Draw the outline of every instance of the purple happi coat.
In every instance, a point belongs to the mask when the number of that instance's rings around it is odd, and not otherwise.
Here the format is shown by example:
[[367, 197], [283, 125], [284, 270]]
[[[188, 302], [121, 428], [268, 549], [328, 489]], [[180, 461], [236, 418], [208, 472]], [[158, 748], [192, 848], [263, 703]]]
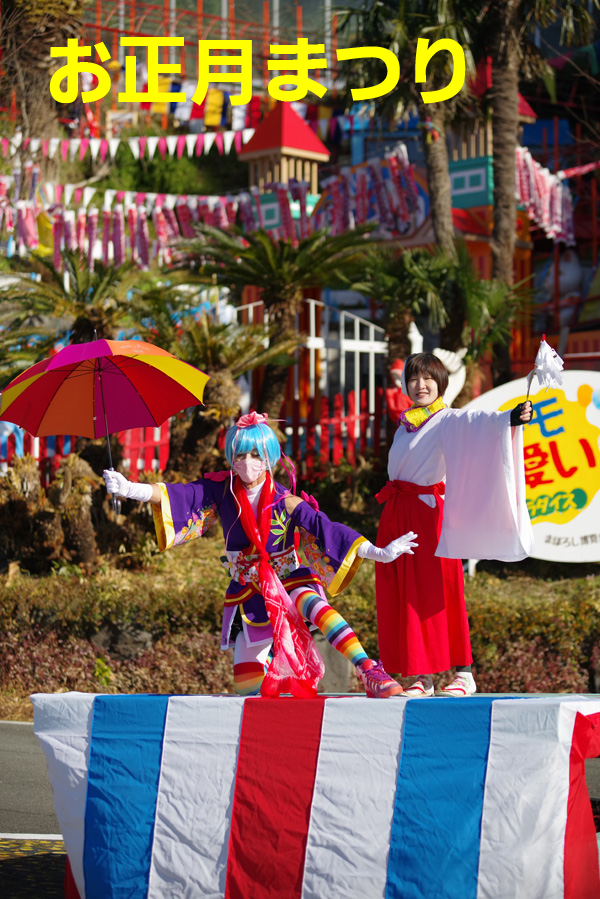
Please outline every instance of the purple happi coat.
[[[232, 577], [226, 592], [221, 641], [221, 649], [229, 648], [232, 623], [239, 605], [244, 633], [248, 646], [271, 642], [273, 633], [263, 598], [258, 585], [254, 565], [258, 557], [242, 525], [237, 504], [231, 489], [229, 472], [219, 472], [186, 484], [159, 484], [162, 503], [152, 505], [158, 544], [161, 551], [201, 536], [220, 517], [227, 553], [226, 563]], [[362, 560], [357, 555], [358, 546], [366, 540], [359, 533], [344, 525], [334, 522], [307, 501], [300, 502], [290, 516], [285, 509], [285, 496], [290, 494], [282, 485], [275, 483], [271, 516], [271, 525], [266, 548], [271, 566], [278, 576], [287, 592], [297, 587], [312, 583], [319, 592], [325, 587], [334, 596], [349, 584]], [[299, 545], [309, 565], [301, 563], [296, 552]]]

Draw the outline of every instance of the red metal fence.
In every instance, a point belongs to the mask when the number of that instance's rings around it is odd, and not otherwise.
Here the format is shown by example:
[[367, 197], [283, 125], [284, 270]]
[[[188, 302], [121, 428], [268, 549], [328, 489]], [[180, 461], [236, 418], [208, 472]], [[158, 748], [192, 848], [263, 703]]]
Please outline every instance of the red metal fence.
[[[383, 389], [377, 388], [374, 413], [369, 413], [367, 390], [361, 390], [359, 403], [354, 391], [348, 391], [345, 410], [343, 396], [337, 393], [331, 404], [327, 398], [311, 399], [302, 403], [305, 414], [301, 414], [300, 400], [293, 400], [290, 414], [283, 425], [288, 435], [287, 453], [296, 461], [304, 460], [309, 470], [313, 470], [318, 464], [332, 463], [337, 466], [343, 459], [354, 465], [358, 454], [364, 455], [369, 449], [376, 457], [380, 453], [383, 422]], [[0, 439], [0, 469], [5, 471], [15, 456], [31, 455], [38, 460], [42, 481], [45, 486], [53, 479], [62, 459], [74, 449], [77, 437], [63, 437], [35, 438], [25, 432], [16, 431]], [[169, 422], [158, 428], [142, 428], [121, 432], [117, 435], [122, 447], [123, 467], [132, 481], [137, 481], [140, 471], [164, 471], [169, 457]]]
[[[38, 461], [42, 483], [46, 487], [54, 477], [62, 459], [74, 450], [77, 439], [75, 436], [63, 436], [35, 438], [30, 434], [15, 427], [13, 432], [0, 436], [0, 471], [5, 471], [12, 462], [15, 456], [31, 455]], [[137, 482], [140, 470], [165, 470], [169, 455], [169, 427], [168, 422], [157, 428], [141, 428], [120, 432], [117, 436], [122, 446], [123, 467], [128, 471], [130, 479]]]
[[345, 458], [350, 464], [354, 464], [358, 453], [364, 455], [368, 448], [376, 456], [380, 454], [383, 417], [383, 390], [379, 387], [376, 391], [375, 414], [369, 414], [367, 390], [361, 390], [359, 404], [354, 390], [347, 393], [347, 408], [344, 412], [344, 400], [342, 394], [336, 394], [330, 407], [329, 399], [323, 397], [319, 400], [309, 399], [306, 405], [306, 416], [300, 416], [300, 400], [293, 400], [291, 417], [287, 419], [287, 430], [291, 432], [288, 448], [293, 459], [297, 461], [304, 459], [309, 470], [314, 469], [318, 461], [322, 463], [332, 462], [336, 466]]

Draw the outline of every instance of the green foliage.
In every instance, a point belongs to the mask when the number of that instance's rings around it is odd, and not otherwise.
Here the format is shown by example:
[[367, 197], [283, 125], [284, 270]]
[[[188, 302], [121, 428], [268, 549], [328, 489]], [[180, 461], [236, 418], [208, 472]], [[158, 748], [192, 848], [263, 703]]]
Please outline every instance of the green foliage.
[[[474, 64], [468, 25], [461, 0], [446, 0], [442, 4], [435, 0], [422, 0], [412, 3], [398, 2], [394, 0], [365, 0], [358, 9], [353, 7], [338, 10], [340, 32], [353, 34], [352, 45], [356, 47], [375, 46], [388, 48], [399, 59], [402, 76], [395, 89], [376, 101], [382, 116], [394, 117], [396, 113], [423, 105], [421, 95], [422, 90], [438, 89], [448, 84], [452, 76], [451, 56], [446, 53], [435, 53], [427, 66], [428, 84], [417, 83], [415, 77], [416, 42], [421, 38], [434, 42], [441, 38], [454, 40], [464, 49], [467, 76], [473, 73]], [[381, 83], [387, 73], [384, 63], [371, 57], [339, 63], [341, 80], [346, 86], [346, 102], [350, 105], [350, 88], [365, 87]], [[448, 120], [455, 111], [458, 99], [454, 98], [443, 103]]]
[[512, 288], [500, 280], [483, 280], [475, 269], [465, 244], [457, 243], [456, 254], [450, 254], [441, 248], [435, 248], [432, 252], [422, 249], [400, 251], [391, 249], [368, 255], [359, 280], [348, 286], [383, 305], [387, 332], [391, 335], [398, 325], [408, 327], [406, 314], [424, 323], [432, 330], [442, 329], [442, 346], [452, 350], [467, 346], [466, 362], [478, 362], [486, 353], [509, 339], [511, 326], [518, 315], [526, 309], [530, 295], [523, 282]]
[[113, 676], [112, 670], [105, 660], [99, 657], [96, 660], [94, 671], [94, 675], [100, 685], [106, 688], [110, 686], [110, 683]]
[[363, 226], [339, 236], [333, 236], [323, 231], [315, 232], [294, 247], [290, 241], [274, 241], [267, 231], [259, 230], [245, 235], [239, 230], [226, 232], [209, 226], [202, 226], [203, 241], [183, 242], [189, 254], [200, 261], [202, 274], [210, 278], [214, 274], [219, 281], [237, 291], [248, 285], [262, 289], [261, 297], [268, 309], [284, 305], [291, 313], [297, 309], [304, 289], [327, 284], [340, 279], [340, 273], [363, 258], [368, 245], [364, 238], [374, 227]]
[[243, 373], [276, 360], [278, 364], [290, 364], [293, 360], [290, 354], [299, 346], [300, 339], [298, 335], [290, 335], [281, 340], [274, 340], [271, 345], [267, 345], [273, 336], [273, 329], [263, 325], [222, 324], [206, 313], [196, 316], [189, 310], [197, 301], [197, 297], [184, 293], [178, 284], [154, 288], [134, 296], [129, 306], [131, 319], [145, 340], [156, 344], [187, 362], [210, 374], [227, 369], [234, 380]]
[[[117, 570], [109, 565], [92, 577], [67, 576], [34, 578], [18, 574], [0, 588], [0, 627], [4, 635], [0, 650], [0, 698], [25, 696], [34, 691], [79, 690], [106, 692], [232, 692], [232, 659], [217, 648], [223, 603], [228, 577], [220, 562], [223, 537], [215, 535], [188, 543], [163, 556], [162, 567], [151, 561], [148, 567], [136, 573]], [[554, 579], [529, 576], [517, 565], [505, 567], [503, 578], [484, 570], [465, 583], [476, 678], [479, 692], [587, 692], [595, 689], [595, 678], [600, 676], [600, 573], [580, 578], [574, 565], [572, 577]], [[332, 603], [348, 621], [371, 656], [378, 655], [373, 564], [363, 563], [349, 588]], [[144, 630], [152, 634], [152, 645], [133, 658], [121, 658], [110, 648], [100, 654], [90, 640], [108, 623], [113, 628]], [[354, 512], [352, 522], [363, 534], [372, 535], [377, 516], [368, 508], [361, 518]]]
[[[97, 184], [99, 192], [108, 189], [160, 193], [183, 194], [220, 195], [247, 188], [248, 176], [246, 164], [239, 161], [234, 147], [228, 155], [219, 155], [217, 148], [213, 147], [208, 155], [199, 157], [188, 157], [187, 152], [180, 158], [167, 154], [163, 160], [157, 150], [152, 160], [144, 156], [137, 161], [126, 143], [129, 133], [125, 132], [115, 160], [107, 177]], [[163, 136], [163, 132], [155, 128], [146, 130], [146, 135]], [[130, 136], [139, 136], [141, 131], [137, 130]]]
[[114, 336], [115, 329], [129, 316], [128, 295], [133, 285], [140, 283], [140, 273], [130, 261], [119, 267], [97, 263], [93, 272], [89, 271], [87, 261], [79, 252], [63, 251], [64, 273], [60, 272], [49, 259], [32, 254], [43, 276], [40, 282], [22, 279], [21, 283], [9, 287], [0, 294], [0, 323], [3, 327], [0, 343], [0, 370], [7, 381], [15, 364], [12, 359], [13, 351], [21, 352], [22, 362], [32, 363], [31, 355], [41, 358], [45, 357], [56, 340], [69, 334], [73, 343], [93, 340], [96, 332], [98, 338]]

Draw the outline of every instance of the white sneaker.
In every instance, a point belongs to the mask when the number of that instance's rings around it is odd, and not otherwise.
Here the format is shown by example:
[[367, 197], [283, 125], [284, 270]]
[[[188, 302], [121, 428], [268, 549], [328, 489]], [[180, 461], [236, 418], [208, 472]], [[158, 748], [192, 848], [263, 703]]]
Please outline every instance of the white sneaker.
[[404, 696], [409, 698], [420, 697], [430, 697], [434, 695], [434, 690], [433, 683], [429, 680], [424, 680], [420, 677], [408, 688], [404, 692]]
[[453, 681], [445, 687], [434, 692], [436, 696], [464, 697], [473, 695], [476, 691], [476, 685], [472, 673], [468, 672], [460, 672], [455, 677]]

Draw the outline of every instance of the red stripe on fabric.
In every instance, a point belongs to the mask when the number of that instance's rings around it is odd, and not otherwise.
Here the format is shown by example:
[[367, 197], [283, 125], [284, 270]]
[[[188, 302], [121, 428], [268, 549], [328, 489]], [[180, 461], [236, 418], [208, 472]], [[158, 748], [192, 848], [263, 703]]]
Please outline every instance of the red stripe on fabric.
[[77, 888], [72, 872], [68, 856], [67, 856], [65, 868], [64, 889], [64, 893], [65, 899], [80, 899], [80, 895]]
[[290, 698], [268, 699], [247, 699], [244, 705], [228, 853], [225, 899], [295, 899], [301, 895], [305, 853], [323, 716], [324, 697], [308, 700]]
[[586, 716], [577, 712], [574, 725], [570, 757], [570, 776], [565, 835], [564, 880], [564, 899], [598, 899], [600, 895], [600, 880], [598, 846], [590, 800], [585, 778], [585, 759], [600, 756], [600, 713]]

